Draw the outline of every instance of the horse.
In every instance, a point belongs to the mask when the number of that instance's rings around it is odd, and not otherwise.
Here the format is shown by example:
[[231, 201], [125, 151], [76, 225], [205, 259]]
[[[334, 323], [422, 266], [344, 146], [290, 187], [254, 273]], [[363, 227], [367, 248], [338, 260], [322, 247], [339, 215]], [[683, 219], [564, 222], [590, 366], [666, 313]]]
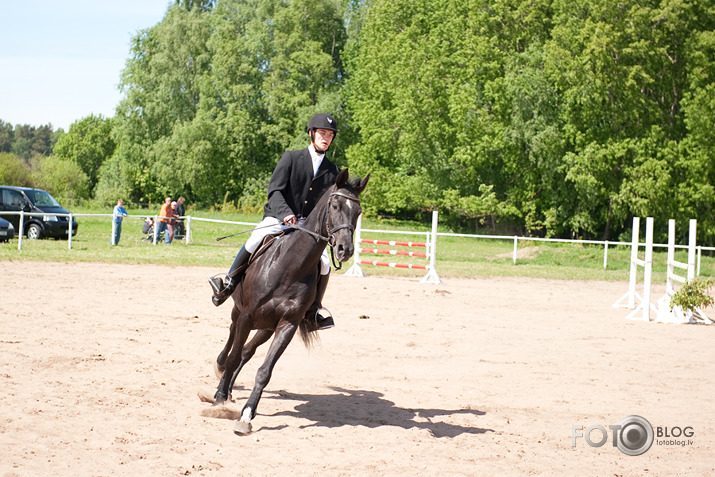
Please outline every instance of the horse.
[[[239, 372], [259, 347], [275, 334], [263, 363], [257, 372], [254, 386], [233, 431], [240, 435], [249, 434], [263, 390], [269, 382], [274, 366], [291, 341], [298, 329], [305, 344], [309, 345], [316, 329], [315, 321], [305, 316], [315, 297], [321, 255], [328, 244], [332, 247], [333, 262], [345, 263], [354, 253], [353, 234], [361, 211], [359, 194], [366, 188], [369, 177], [350, 179], [347, 168], [339, 172], [335, 183], [323, 193], [302, 226], [288, 234], [277, 238], [267, 250], [250, 263], [243, 277], [231, 296], [234, 303], [231, 313], [231, 322], [228, 341], [216, 360], [216, 370], [221, 376], [214, 398], [214, 405], [220, 405], [231, 399], [230, 394]], [[246, 343], [251, 330], [256, 330], [254, 337]]]

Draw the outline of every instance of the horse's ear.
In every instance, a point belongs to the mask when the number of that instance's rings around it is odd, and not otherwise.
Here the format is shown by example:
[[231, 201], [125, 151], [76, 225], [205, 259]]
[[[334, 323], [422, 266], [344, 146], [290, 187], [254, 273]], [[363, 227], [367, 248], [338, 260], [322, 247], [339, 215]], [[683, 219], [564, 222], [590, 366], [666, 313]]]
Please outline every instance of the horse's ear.
[[342, 188], [346, 183], [349, 177], [348, 167], [340, 171], [338, 175], [336, 180], [336, 184], [337, 188]]
[[368, 173], [360, 182], [357, 188], [357, 190], [358, 194], [362, 192], [365, 188], [369, 180], [370, 174]]

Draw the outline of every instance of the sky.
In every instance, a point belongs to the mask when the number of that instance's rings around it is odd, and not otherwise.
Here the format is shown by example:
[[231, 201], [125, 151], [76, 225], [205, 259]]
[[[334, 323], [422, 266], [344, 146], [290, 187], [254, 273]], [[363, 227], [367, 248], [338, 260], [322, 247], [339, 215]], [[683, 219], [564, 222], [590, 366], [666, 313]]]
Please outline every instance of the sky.
[[37, 127], [51, 123], [54, 130], [61, 128], [67, 133], [72, 123], [90, 115], [112, 117], [121, 97], [118, 87], [120, 73], [128, 59], [131, 39], [141, 30], [152, 27], [162, 20], [172, 0], [0, 0], [0, 120], [13, 125], [26, 124]]

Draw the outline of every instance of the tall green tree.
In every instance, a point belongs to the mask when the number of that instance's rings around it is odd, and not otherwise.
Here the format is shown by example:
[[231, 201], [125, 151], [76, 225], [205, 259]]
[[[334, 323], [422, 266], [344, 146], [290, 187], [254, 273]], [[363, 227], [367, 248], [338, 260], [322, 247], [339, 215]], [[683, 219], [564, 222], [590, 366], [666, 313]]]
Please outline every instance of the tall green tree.
[[[283, 150], [307, 146], [306, 126], [309, 118], [317, 111], [333, 112], [339, 119], [343, 105], [340, 90], [343, 78], [341, 54], [346, 38], [342, 14], [335, 1], [225, 0], [208, 9], [179, 5], [171, 7], [161, 24], [140, 34], [135, 40], [122, 83], [126, 96], [117, 111], [115, 133], [118, 146], [114, 156], [103, 169], [98, 188], [116, 191], [126, 191], [133, 200], [145, 201], [180, 193], [196, 203], [211, 204], [225, 199], [239, 200], [245, 186], [255, 180], [266, 181]], [[332, 151], [340, 163], [340, 137]]]
[[116, 146], [112, 134], [112, 120], [101, 116], [91, 115], [73, 123], [70, 127], [69, 132], [63, 135], [58, 141], [53, 150], [53, 155], [58, 158], [76, 163], [88, 179], [88, 190], [91, 195], [98, 181], [99, 168], [113, 155]]
[[[520, 171], [514, 156], [522, 151], [507, 136], [523, 134], [508, 130], [510, 116], [521, 107], [508, 95], [518, 93], [518, 85], [506, 78], [508, 59], [526, 53], [532, 44], [542, 41], [548, 30], [542, 17], [549, 2], [488, 1], [444, 2], [430, 0], [408, 1], [378, 1], [373, 2], [361, 32], [361, 41], [349, 61], [348, 102], [362, 139], [348, 151], [349, 162], [363, 172], [370, 171], [377, 175], [366, 196], [375, 208], [397, 213], [441, 207], [461, 214], [467, 201], [472, 216], [517, 212], [510, 195], [507, 167]], [[535, 103], [548, 101], [532, 98]]]

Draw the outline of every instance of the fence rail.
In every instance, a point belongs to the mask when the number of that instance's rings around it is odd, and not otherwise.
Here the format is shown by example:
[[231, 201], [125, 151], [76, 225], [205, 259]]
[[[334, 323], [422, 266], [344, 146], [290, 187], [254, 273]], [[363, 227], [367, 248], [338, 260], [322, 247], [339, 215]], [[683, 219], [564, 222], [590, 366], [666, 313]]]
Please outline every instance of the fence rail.
[[[598, 245], [604, 247], [603, 268], [606, 269], [608, 264], [608, 251], [611, 246], [632, 246], [632, 242], [588, 240], [577, 240], [500, 235], [470, 234], [442, 232], [436, 232], [436, 223], [433, 223], [433, 231], [428, 230], [416, 231], [372, 229], [360, 228], [361, 232], [376, 234], [409, 236], [414, 235], [424, 237], [427, 245], [435, 244], [430, 259], [435, 261], [437, 254], [436, 240], [440, 237], [458, 237], [471, 239], [498, 240], [510, 241], [513, 243], [512, 262], [516, 265], [518, 254], [519, 243], [534, 242], [563, 243], [581, 245]], [[55, 216], [68, 218], [68, 249], [72, 249], [72, 218], [91, 217], [107, 218], [111, 221], [113, 214], [65, 214], [18, 212], [3, 211], [1, 215], [21, 215], [21, 225], [27, 216]], [[183, 242], [188, 245], [192, 242], [192, 229], [197, 222], [213, 223], [254, 227], [258, 223], [205, 218], [188, 215], [177, 217], [185, 222], [186, 234]], [[697, 245], [696, 275], [700, 275], [701, 256], [703, 251], [715, 251], [715, 247]], [[131, 215], [123, 219], [128, 220], [145, 220], [152, 217], [155, 221], [162, 216], [148, 214], [146, 215]], [[16, 232], [18, 239], [18, 250], [22, 250], [23, 231], [22, 227]], [[396, 241], [370, 240], [371, 243], [400, 246]], [[662, 248], [667, 250], [669, 244], [661, 244], [653, 243], [652, 248]], [[675, 249], [688, 249], [687, 245], [675, 245]], [[108, 237], [111, 241], [112, 232], [110, 225], [107, 232]], [[154, 227], [155, 233], [153, 243], [157, 243], [156, 227]], [[645, 246], [645, 242], [639, 242], [639, 246]], [[416, 244], [412, 242], [404, 242], [408, 244]]]

